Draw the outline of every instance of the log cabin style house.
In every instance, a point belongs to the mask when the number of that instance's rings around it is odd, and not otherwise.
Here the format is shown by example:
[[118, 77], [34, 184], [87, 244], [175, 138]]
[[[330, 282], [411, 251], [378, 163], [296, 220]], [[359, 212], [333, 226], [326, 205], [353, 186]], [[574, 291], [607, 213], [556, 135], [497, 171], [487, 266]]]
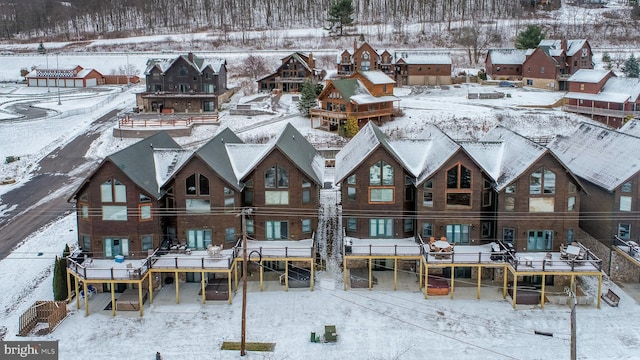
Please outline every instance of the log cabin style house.
[[275, 89], [284, 93], [296, 93], [301, 91], [301, 87], [303, 83], [308, 82], [316, 84], [322, 81], [326, 75], [326, 71], [321, 69], [316, 68], [315, 60], [312, 53], [307, 54], [300, 52], [295, 52], [281, 59], [281, 64], [276, 71], [257, 80], [259, 91], [270, 92]]
[[359, 71], [344, 79], [329, 79], [318, 97], [319, 107], [310, 109], [312, 127], [334, 132], [341, 132], [348, 119], [355, 119], [360, 129], [369, 121], [374, 121], [380, 124], [392, 120], [396, 109], [395, 103], [400, 101], [393, 93], [395, 82], [381, 71]]
[[219, 97], [227, 91], [227, 77], [226, 60], [217, 58], [202, 58], [190, 53], [173, 58], [149, 59], [145, 70], [146, 88], [144, 92], [137, 94], [137, 107], [140, 111], [158, 113], [193, 113], [216, 112], [219, 105]]

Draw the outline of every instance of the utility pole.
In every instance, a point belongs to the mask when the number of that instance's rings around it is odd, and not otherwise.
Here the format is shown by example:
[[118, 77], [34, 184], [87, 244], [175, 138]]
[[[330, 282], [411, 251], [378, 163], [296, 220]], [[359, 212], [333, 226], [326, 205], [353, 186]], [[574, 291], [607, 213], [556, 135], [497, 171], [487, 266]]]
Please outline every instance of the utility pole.
[[571, 341], [570, 340], [571, 346], [571, 360], [576, 360], [576, 355], [577, 357], [576, 350], [576, 306], [577, 302], [576, 295], [576, 285], [574, 281], [572, 284], [570, 296], [571, 296]]
[[242, 215], [241, 219], [242, 223], [243, 263], [242, 271], [243, 279], [243, 285], [242, 308], [242, 325], [241, 336], [240, 355], [245, 357], [246, 353], [246, 313], [247, 279], [248, 266], [247, 247], [246, 224], [246, 210], [247, 209], [243, 208], [241, 213]]
[[47, 75], [46, 73], [47, 90], [48, 94], [50, 91], [49, 83], [50, 79], [50, 70], [48, 62], [48, 54], [49, 53], [45, 52], [46, 62], [46, 69]]

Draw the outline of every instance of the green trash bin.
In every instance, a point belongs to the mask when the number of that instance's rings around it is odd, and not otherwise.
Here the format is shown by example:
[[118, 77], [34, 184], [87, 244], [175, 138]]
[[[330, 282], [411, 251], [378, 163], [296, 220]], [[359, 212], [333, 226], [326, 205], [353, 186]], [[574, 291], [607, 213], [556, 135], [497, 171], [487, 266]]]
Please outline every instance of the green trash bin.
[[310, 342], [316, 342], [316, 334], [315, 332], [311, 332], [310, 338]]

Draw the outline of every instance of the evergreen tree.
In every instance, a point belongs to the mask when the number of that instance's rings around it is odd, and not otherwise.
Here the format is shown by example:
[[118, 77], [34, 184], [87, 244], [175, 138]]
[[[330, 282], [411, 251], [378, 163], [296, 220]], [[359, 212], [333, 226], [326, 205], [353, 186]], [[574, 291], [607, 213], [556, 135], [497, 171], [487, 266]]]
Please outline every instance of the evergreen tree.
[[355, 118], [348, 118], [345, 125], [344, 132], [344, 136], [348, 138], [352, 138], [357, 134], [359, 130], [358, 125], [358, 120]]
[[640, 65], [637, 59], [634, 55], [635, 54], [631, 54], [631, 55], [625, 62], [623, 71], [626, 76], [632, 78], [636, 78], [640, 77]]
[[609, 53], [605, 51], [602, 56], [602, 62], [606, 63], [610, 63], [612, 61], [611, 57]]
[[540, 41], [544, 39], [545, 35], [540, 27], [536, 25], [529, 25], [524, 31], [519, 33], [516, 39], [515, 46], [518, 49], [531, 49], [535, 48], [539, 45]]
[[344, 28], [353, 25], [354, 19], [352, 17], [355, 11], [354, 7], [351, 0], [338, 0], [328, 9], [328, 16], [326, 20], [329, 22], [329, 27], [324, 29], [333, 32], [337, 32], [342, 37]]
[[298, 103], [298, 109], [302, 114], [306, 116], [310, 116], [310, 109], [317, 105], [317, 94], [316, 92], [317, 86], [308, 81], [303, 83], [301, 87], [301, 92], [300, 99]]
[[40, 42], [38, 47], [37, 49], [38, 53], [43, 54], [45, 54], [47, 52], [45, 47], [44, 46], [43, 42]]
[[62, 257], [60, 258], [56, 256], [54, 265], [53, 288], [54, 301], [61, 301], [67, 299], [67, 292], [66, 269], [66, 258]]

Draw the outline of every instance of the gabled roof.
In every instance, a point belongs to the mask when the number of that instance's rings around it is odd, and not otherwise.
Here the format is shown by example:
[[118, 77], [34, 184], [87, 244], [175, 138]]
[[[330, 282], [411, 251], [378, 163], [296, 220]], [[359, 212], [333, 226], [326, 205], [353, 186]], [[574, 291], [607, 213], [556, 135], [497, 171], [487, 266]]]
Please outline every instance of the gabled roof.
[[282, 67], [285, 63], [285, 59], [292, 58], [290, 57], [294, 58], [301, 64], [309, 71], [313, 73], [313, 69], [309, 66], [308, 62], [309, 58], [308, 54], [300, 52], [295, 52], [281, 59], [282, 63], [280, 67]]
[[349, 102], [352, 96], [358, 94], [362, 94], [371, 95], [364, 84], [358, 79], [333, 79], [335, 80], [330, 80], [335, 88], [345, 100], [345, 101]]
[[630, 119], [617, 131], [619, 131], [633, 136], [640, 137], [640, 119]]
[[364, 77], [373, 84], [377, 85], [388, 84], [395, 84], [395, 81], [383, 72], [379, 70], [370, 70], [368, 71], [358, 71], [358, 73]]
[[490, 59], [492, 64], [522, 65], [526, 58], [527, 50], [513, 49], [490, 49], [487, 54], [487, 58]]
[[396, 50], [393, 54], [394, 60], [396, 64], [401, 61], [407, 64], [423, 64], [427, 65], [432, 64], [443, 64], [448, 65], [452, 64], [451, 56], [449, 52], [433, 50]]
[[197, 150], [194, 154], [199, 157], [212, 169], [231, 186], [235, 187], [235, 190], [241, 190], [242, 187], [239, 180], [236, 176], [231, 160], [226, 147], [229, 144], [243, 144], [242, 140], [232, 131], [228, 128], [225, 128], [209, 141]]
[[155, 173], [157, 185], [161, 188], [165, 185], [168, 180], [175, 174], [178, 169], [182, 167], [189, 158], [191, 158], [193, 151], [184, 149], [161, 149], [155, 148], [154, 151]]
[[567, 81], [572, 82], [597, 83], [599, 83], [603, 79], [610, 73], [613, 73], [609, 70], [599, 69], [580, 69], [574, 73]]
[[156, 163], [155, 149], [181, 151], [182, 149], [178, 143], [165, 132], [159, 132], [128, 147], [107, 157], [104, 161], [110, 161], [116, 165], [128, 177], [141, 188], [157, 199], [159, 199], [162, 195], [160, 188], [162, 184], [158, 182], [156, 166], [161, 167], [163, 163], [160, 164]]
[[[457, 143], [435, 125], [428, 124], [418, 137], [426, 142], [425, 147], [420, 151], [424, 153], [424, 159], [415, 174], [416, 178], [416, 184], [421, 184], [430, 177], [443, 166], [443, 164], [460, 150], [460, 145]], [[421, 152], [414, 152], [402, 156], [407, 159], [412, 156], [415, 157]]]
[[[496, 190], [500, 191], [518, 178], [549, 150], [548, 149], [528, 139], [513, 131], [502, 126], [497, 126], [488, 132], [480, 141], [483, 142], [492, 143], [493, 151], [493, 156], [485, 157], [476, 152], [479, 156], [475, 159], [493, 179], [496, 183]], [[475, 158], [472, 150], [463, 145]]]
[[227, 144], [226, 146], [234, 173], [236, 178], [240, 181], [247, 175], [275, 149], [277, 148], [299, 168], [308, 177], [317, 184], [322, 185], [324, 174], [324, 160], [306, 138], [289, 123], [288, 123], [276, 138], [266, 144]]
[[158, 68], [164, 75], [179, 59], [183, 59], [188, 64], [196, 69], [200, 74], [208, 67], [212, 69], [215, 73], [219, 73], [223, 66], [226, 66], [226, 60], [219, 58], [201, 58], [193, 55], [193, 61], [189, 61], [189, 55], [181, 55], [174, 58], [151, 58], [147, 60], [147, 66], [144, 73], [145, 75], [149, 75], [154, 68]]
[[590, 100], [606, 102], [623, 103], [630, 101], [635, 102], [640, 96], [640, 79], [636, 78], [616, 77], [612, 77], [607, 80], [600, 93], [594, 94], [575, 92], [570, 92], [565, 95], [565, 98], [576, 99]]
[[609, 191], [613, 191], [640, 171], [640, 138], [607, 128], [592, 124], [582, 123], [574, 133], [568, 136], [558, 136], [546, 146], [576, 175]]
[[[569, 56], [573, 56], [578, 51], [582, 48], [587, 41], [586, 39], [573, 39], [567, 40], [567, 44], [566, 55]], [[538, 45], [541, 46], [547, 47], [551, 50], [561, 50], [561, 44], [562, 40], [543, 39]], [[552, 56], [557, 56], [556, 54]]]
[[336, 154], [335, 165], [335, 183], [339, 183], [373, 152], [380, 147], [384, 148], [400, 163], [404, 165], [403, 160], [391, 145], [386, 135], [380, 131], [380, 129], [371, 122], [367, 122], [351, 140]]

